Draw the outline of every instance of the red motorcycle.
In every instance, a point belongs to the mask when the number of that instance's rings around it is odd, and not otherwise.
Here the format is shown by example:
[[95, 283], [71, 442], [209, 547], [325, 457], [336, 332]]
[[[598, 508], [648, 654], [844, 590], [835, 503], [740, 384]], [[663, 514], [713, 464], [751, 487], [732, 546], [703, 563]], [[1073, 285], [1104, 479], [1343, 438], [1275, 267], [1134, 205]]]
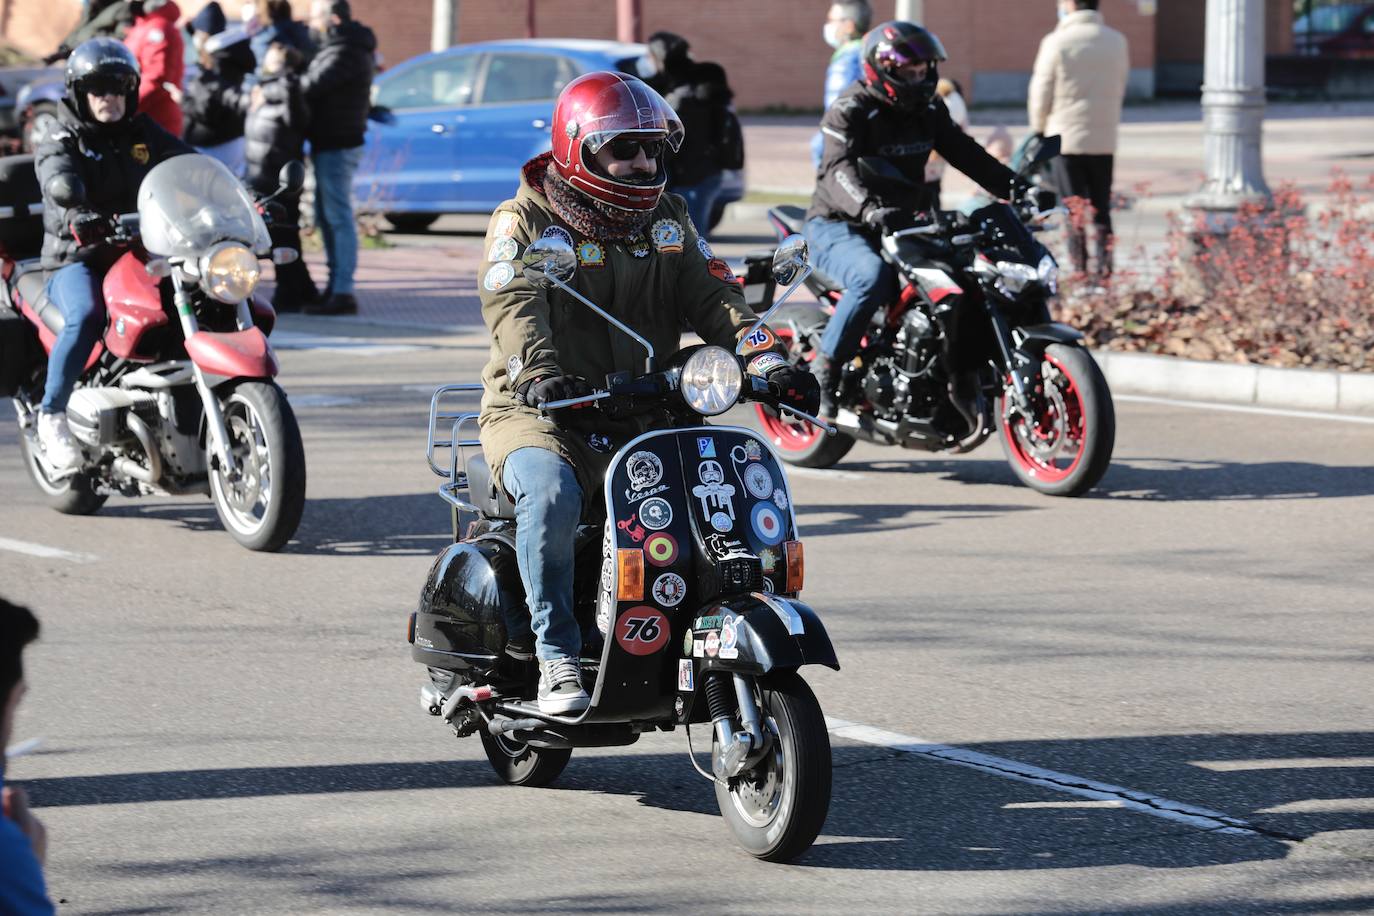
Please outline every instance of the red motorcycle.
[[[295, 416], [275, 378], [279, 365], [267, 340], [276, 319], [271, 305], [252, 296], [260, 275], [259, 259], [270, 253], [279, 264], [299, 256], [293, 249], [273, 250], [262, 214], [271, 199], [256, 204], [225, 166], [199, 153], [171, 158], [150, 171], [138, 192], [138, 212], [112, 219], [108, 239], [126, 248], [102, 283], [108, 318], [105, 332], [89, 358], [67, 407], [68, 424], [83, 456], [77, 468], [57, 469], [47, 459], [36, 438], [37, 411], [43, 395], [48, 355], [65, 319], [45, 293], [48, 276], [37, 261], [42, 239], [42, 204], [31, 155], [0, 158], [0, 242], [0, 274], [4, 287], [0, 310], [0, 393], [13, 396], [26, 468], [47, 501], [60, 513], [84, 515], [96, 512], [110, 495], [209, 494], [224, 527], [240, 544], [252, 550], [277, 551], [293, 536], [303, 512], [306, 482], [304, 451]], [[86, 191], [72, 181], [52, 190], [62, 206], [78, 206]], [[284, 167], [279, 195], [298, 190], [304, 178], [299, 162]]]

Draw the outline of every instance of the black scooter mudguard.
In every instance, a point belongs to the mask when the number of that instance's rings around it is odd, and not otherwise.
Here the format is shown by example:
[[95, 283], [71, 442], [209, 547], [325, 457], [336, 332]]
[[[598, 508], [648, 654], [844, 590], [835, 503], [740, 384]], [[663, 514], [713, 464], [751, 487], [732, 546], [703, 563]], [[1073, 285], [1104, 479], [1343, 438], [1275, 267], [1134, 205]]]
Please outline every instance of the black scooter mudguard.
[[819, 664], [839, 671], [839, 663], [827, 631], [814, 611], [807, 605], [793, 598], [763, 593], [728, 598], [703, 610], [693, 621], [692, 657], [696, 660], [698, 676], [713, 671], [761, 675], [777, 670], [795, 669], [804, 665]]

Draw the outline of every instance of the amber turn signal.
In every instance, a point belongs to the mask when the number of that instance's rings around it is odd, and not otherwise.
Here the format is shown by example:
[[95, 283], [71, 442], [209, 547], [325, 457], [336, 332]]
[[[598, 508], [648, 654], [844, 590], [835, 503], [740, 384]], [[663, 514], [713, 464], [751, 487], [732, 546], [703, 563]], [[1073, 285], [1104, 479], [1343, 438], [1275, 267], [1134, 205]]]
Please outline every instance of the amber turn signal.
[[786, 592], [793, 594], [799, 593], [802, 589], [804, 581], [804, 554], [802, 542], [798, 541], [788, 541], [784, 544], [786, 563]]
[[409, 615], [407, 629], [407, 642], [413, 645], [414, 641], [417, 619], [417, 613], [413, 612]]
[[644, 555], [641, 549], [617, 549], [618, 582], [617, 597], [619, 601], [643, 601], [644, 589]]

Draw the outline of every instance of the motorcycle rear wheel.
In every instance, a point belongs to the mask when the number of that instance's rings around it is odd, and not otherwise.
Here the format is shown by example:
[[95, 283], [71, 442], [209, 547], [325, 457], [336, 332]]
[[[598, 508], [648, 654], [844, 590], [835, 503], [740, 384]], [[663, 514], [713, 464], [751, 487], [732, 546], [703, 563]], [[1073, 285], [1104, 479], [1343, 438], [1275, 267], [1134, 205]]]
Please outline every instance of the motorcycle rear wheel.
[[561, 773], [569, 762], [572, 748], [539, 748], [516, 740], [507, 735], [493, 735], [482, 729], [480, 736], [486, 756], [500, 779], [510, 785], [533, 787], [545, 787], [554, 781]]
[[94, 478], [89, 474], [80, 472], [58, 481], [52, 480], [34, 448], [28, 433], [21, 429], [19, 439], [26, 470], [50, 507], [63, 514], [74, 515], [90, 515], [98, 511], [106, 502], [108, 494], [96, 492]]
[[221, 395], [221, 404], [230, 441], [230, 449], [241, 473], [231, 480], [217, 460], [213, 446], [207, 446], [211, 496], [222, 525], [242, 546], [255, 551], [277, 551], [291, 539], [299, 524], [305, 503], [306, 483], [305, 455], [297, 422], [282, 390], [271, 382], [246, 381], [238, 383]]
[[719, 809], [741, 846], [753, 856], [769, 862], [789, 862], [810, 847], [819, 834], [828, 813], [832, 782], [831, 748], [822, 710], [812, 691], [796, 671], [775, 673], [759, 680], [757, 694], [761, 695], [761, 718], [772, 742], [763, 759], [740, 776], [714, 785]]
[[[760, 427], [783, 461], [798, 466], [816, 468], [828, 468], [839, 462], [852, 448], [857, 440], [843, 432], [828, 437], [822, 430], [807, 422], [782, 415], [771, 407], [755, 404]], [[795, 339], [791, 327], [777, 327], [775, 333], [788, 348], [790, 361], [798, 366], [814, 361], [815, 350], [804, 352]], [[818, 310], [804, 316], [807, 320], [824, 322], [826, 315]]]
[[1108, 468], [1114, 447], [1115, 427], [1113, 400], [1105, 378], [1090, 354], [1080, 347], [1053, 344], [1046, 348], [1042, 368], [1044, 394], [1036, 399], [1039, 411], [1033, 424], [1012, 411], [1009, 397], [1002, 395], [997, 417], [1004, 450], [1012, 469], [1024, 484], [1046, 495], [1071, 497], [1081, 495], [1097, 484]]

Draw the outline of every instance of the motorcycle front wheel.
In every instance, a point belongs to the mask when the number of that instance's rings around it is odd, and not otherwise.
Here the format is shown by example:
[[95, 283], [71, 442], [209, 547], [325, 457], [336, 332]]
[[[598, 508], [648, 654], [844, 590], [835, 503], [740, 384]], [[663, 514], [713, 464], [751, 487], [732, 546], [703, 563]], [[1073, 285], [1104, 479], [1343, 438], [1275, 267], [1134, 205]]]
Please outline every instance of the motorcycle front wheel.
[[1031, 395], [1033, 417], [1016, 410], [1012, 399], [1004, 392], [999, 404], [998, 423], [1009, 464], [1022, 482], [1037, 491], [1054, 496], [1078, 496], [1095, 486], [1108, 468], [1114, 447], [1115, 421], [1112, 397], [1104, 376], [1090, 354], [1083, 348], [1054, 344], [1047, 347], [1042, 360], [1042, 390]]
[[507, 784], [537, 788], [546, 786], [559, 776], [568, 763], [572, 752], [570, 748], [540, 748], [521, 742], [507, 735], [492, 735], [484, 729], [479, 733], [486, 756], [500, 779]]
[[277, 551], [291, 539], [299, 524], [305, 503], [306, 481], [305, 456], [297, 422], [282, 390], [271, 382], [246, 381], [238, 383], [223, 393], [220, 399], [232, 455], [238, 467], [232, 474], [220, 465], [212, 443], [207, 444], [211, 496], [220, 519], [226, 530], [243, 546], [254, 551]]
[[[832, 779], [831, 748], [820, 705], [804, 680], [794, 671], [770, 675], [758, 682], [761, 719], [771, 743], [761, 760], [739, 776], [714, 784], [718, 806], [740, 845], [753, 856], [771, 862], [789, 862], [810, 847], [819, 834], [828, 813]], [[713, 756], [720, 750], [713, 746]]]

